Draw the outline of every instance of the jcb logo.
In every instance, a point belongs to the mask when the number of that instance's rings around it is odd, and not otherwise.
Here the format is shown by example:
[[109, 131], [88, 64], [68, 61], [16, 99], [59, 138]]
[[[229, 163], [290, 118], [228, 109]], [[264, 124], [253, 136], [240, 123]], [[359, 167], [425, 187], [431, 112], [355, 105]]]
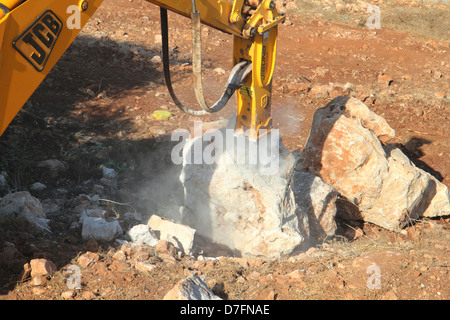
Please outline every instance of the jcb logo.
[[62, 22], [58, 18], [52, 11], [47, 10], [31, 25], [18, 37], [14, 40], [13, 45], [16, 50], [29, 62], [30, 62], [37, 71], [42, 71], [44, 68], [63, 26]]

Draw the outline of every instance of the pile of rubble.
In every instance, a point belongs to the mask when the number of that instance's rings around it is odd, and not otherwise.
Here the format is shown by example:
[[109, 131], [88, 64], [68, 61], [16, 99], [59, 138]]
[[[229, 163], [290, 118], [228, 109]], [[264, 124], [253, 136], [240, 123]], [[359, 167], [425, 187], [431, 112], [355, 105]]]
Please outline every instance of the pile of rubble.
[[[236, 254], [247, 257], [279, 257], [300, 250], [304, 251], [336, 233], [336, 217], [348, 220], [363, 220], [398, 233], [404, 227], [422, 217], [436, 217], [450, 214], [450, 198], [448, 188], [428, 173], [418, 168], [396, 147], [387, 143], [394, 135], [394, 131], [385, 120], [374, 113], [361, 101], [347, 97], [337, 97], [326, 106], [316, 111], [307, 145], [304, 149], [293, 154], [279, 144], [279, 167], [276, 174], [264, 175], [257, 166], [218, 161], [215, 165], [193, 164], [185, 160], [192, 156], [197, 140], [202, 140], [201, 136], [195, 138], [185, 146], [183, 168], [180, 177], [185, 193], [181, 224], [152, 215], [147, 226], [138, 212], [126, 212], [121, 218], [108, 216], [105, 209], [99, 205], [99, 196], [79, 195], [73, 211], [79, 219], [71, 224], [70, 229], [80, 229], [83, 239], [110, 241], [117, 239], [121, 241], [141, 239], [152, 246], [158, 241], [153, 233], [158, 232], [160, 238], [168, 241], [184, 254], [192, 254], [194, 233], [224, 246]], [[0, 202], [0, 216], [22, 216], [40, 228], [50, 232], [42, 203], [26, 191], [7, 194]], [[118, 173], [104, 167], [104, 180], [113, 185]], [[46, 203], [47, 210], [53, 205]], [[203, 143], [203, 149], [209, 144]]]
[[[133, 228], [130, 233], [131, 238], [135, 237], [134, 241], [124, 243], [117, 249], [111, 248], [107, 255], [102, 257], [97, 253], [89, 251], [82, 254], [71, 264], [65, 265], [61, 269], [66, 277], [67, 289], [60, 293], [62, 299], [69, 300], [76, 298], [88, 300], [100, 295], [107, 295], [108, 291], [90, 290], [86, 288], [81, 290], [81, 282], [77, 277], [82, 269], [85, 276], [90, 270], [99, 275], [107, 275], [115, 272], [122, 273], [127, 271], [134, 270], [142, 274], [149, 274], [161, 262], [167, 264], [175, 264], [183, 259], [183, 253], [169, 242], [162, 239], [158, 240], [154, 232], [147, 226], [142, 224]], [[49, 280], [57, 274], [57, 266], [49, 258], [35, 258], [24, 264], [22, 274], [18, 277], [21, 282], [27, 281], [31, 286], [34, 295], [39, 296], [47, 294]], [[219, 299], [206, 284], [204, 278], [200, 277], [196, 272], [192, 272], [189, 276], [181, 281], [165, 294], [164, 300], [206, 300]], [[93, 247], [99, 244], [94, 240], [88, 240], [89, 245]]]
[[[401, 231], [403, 227], [423, 217], [445, 216], [450, 214], [450, 198], [448, 188], [428, 173], [418, 168], [396, 147], [387, 143], [394, 137], [394, 131], [384, 119], [374, 113], [361, 101], [347, 97], [337, 97], [326, 106], [316, 111], [306, 148], [293, 154], [279, 144], [279, 168], [275, 174], [261, 175], [258, 167], [223, 161], [213, 165], [184, 163], [180, 178], [184, 191], [184, 205], [179, 223], [154, 215], [146, 222], [138, 212], [128, 212], [120, 216], [108, 215], [98, 195], [79, 195], [72, 211], [76, 218], [70, 225], [71, 230], [79, 230], [83, 239], [92, 239], [104, 241], [139, 242], [154, 246], [161, 240], [169, 241], [182, 255], [195, 255], [194, 237], [200, 236], [225, 247], [238, 256], [249, 257], [279, 257], [305, 250], [336, 234], [336, 217], [347, 220], [363, 220], [393, 231]], [[46, 201], [45, 204], [26, 191], [7, 194], [0, 202], [0, 216], [23, 217], [45, 231], [51, 232], [46, 213], [59, 208], [57, 204]], [[118, 174], [105, 168], [103, 180], [113, 185]], [[193, 152], [196, 137], [184, 147], [185, 160]]]

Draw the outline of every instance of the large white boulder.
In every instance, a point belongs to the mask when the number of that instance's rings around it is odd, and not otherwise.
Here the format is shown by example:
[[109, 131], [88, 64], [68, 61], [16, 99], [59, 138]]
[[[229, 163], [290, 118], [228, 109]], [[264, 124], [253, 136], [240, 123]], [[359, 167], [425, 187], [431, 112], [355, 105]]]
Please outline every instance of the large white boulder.
[[423, 216], [432, 217], [450, 214], [450, 198], [448, 188], [426, 172], [416, 167], [399, 149], [392, 145], [383, 145], [396, 134], [383, 118], [377, 115], [358, 99], [345, 97], [337, 97], [326, 106], [317, 110], [314, 116], [310, 136], [302, 154], [302, 160], [298, 168], [319, 176], [327, 183], [335, 188], [347, 201], [340, 212], [345, 219], [362, 219], [397, 232], [408, 223]]
[[[294, 250], [309, 246], [313, 242], [310, 236], [316, 236], [317, 232], [310, 232], [309, 218], [316, 217], [312, 203], [324, 202], [314, 197], [330, 198], [326, 192], [316, 192], [311, 190], [314, 177], [295, 175], [292, 183], [288, 184], [290, 170], [295, 162], [293, 155], [283, 147], [278, 137], [267, 136], [268, 142], [261, 139], [255, 144], [246, 139], [246, 145], [239, 144], [241, 137], [217, 139], [221, 144], [213, 146], [201, 135], [190, 140], [185, 144], [183, 166], [180, 178], [185, 191], [185, 201], [182, 221], [196, 229], [198, 233], [214, 242], [226, 246], [238, 254], [250, 257], [277, 257], [289, 254]], [[332, 218], [324, 218], [324, 220], [334, 220], [335, 211], [327, 208], [334, 205], [334, 198], [322, 207], [316, 206], [322, 216], [331, 214]], [[207, 159], [207, 153], [211, 152], [215, 158], [213, 162], [196, 162], [194, 157], [199, 156], [199, 152], [203, 152], [203, 160]], [[297, 205], [294, 195], [304, 193], [302, 199], [309, 199], [309, 208], [307, 204]], [[257, 154], [261, 157], [261, 152], [266, 152], [266, 158], [271, 161], [253, 161], [250, 157]], [[298, 191], [302, 178], [309, 179], [308, 189]], [[226, 137], [226, 129], [215, 130], [216, 137]], [[328, 234], [333, 233], [333, 225], [326, 228]], [[245, 155], [245, 160], [239, 157]], [[320, 185], [319, 178], [316, 182]]]

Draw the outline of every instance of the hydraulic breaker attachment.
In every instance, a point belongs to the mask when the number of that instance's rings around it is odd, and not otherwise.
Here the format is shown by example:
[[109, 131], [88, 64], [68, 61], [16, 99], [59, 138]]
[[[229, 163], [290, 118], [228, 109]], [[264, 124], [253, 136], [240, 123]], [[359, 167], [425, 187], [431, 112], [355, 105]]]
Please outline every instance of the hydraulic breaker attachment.
[[[224, 107], [232, 94], [236, 91], [238, 104], [237, 117], [235, 130], [239, 133], [244, 133], [252, 140], [256, 140], [263, 135], [269, 132], [271, 128], [271, 102], [272, 80], [275, 62], [278, 24], [285, 20], [285, 15], [278, 15], [273, 2], [269, 0], [256, 1], [235, 0], [232, 6], [228, 1], [213, 2], [206, 0], [193, 0], [190, 7], [187, 1], [153, 0], [146, 0], [161, 6], [161, 25], [163, 44], [163, 57], [165, 77], [169, 92], [176, 105], [186, 113], [197, 116], [219, 111]], [[186, 16], [190, 15], [192, 21], [193, 55], [193, 73], [194, 89], [197, 100], [202, 110], [193, 110], [183, 105], [176, 96], [173, 90], [170, 77], [168, 54], [168, 37], [167, 14], [166, 8]], [[204, 98], [203, 91], [201, 69], [201, 23], [214, 27], [224, 32], [233, 34], [234, 39], [233, 60], [233, 68], [221, 98], [212, 106], [208, 106]], [[259, 4], [253, 7], [250, 2]]]
[[234, 43], [233, 58], [235, 62], [239, 61], [243, 59], [251, 61], [253, 66], [251, 75], [237, 93], [238, 106], [236, 128], [236, 132], [244, 132], [248, 135], [250, 139], [255, 140], [270, 131], [272, 123], [271, 110], [272, 80], [274, 70], [277, 39], [277, 27], [276, 25], [261, 33], [258, 30], [253, 37], [247, 39], [235, 36]]

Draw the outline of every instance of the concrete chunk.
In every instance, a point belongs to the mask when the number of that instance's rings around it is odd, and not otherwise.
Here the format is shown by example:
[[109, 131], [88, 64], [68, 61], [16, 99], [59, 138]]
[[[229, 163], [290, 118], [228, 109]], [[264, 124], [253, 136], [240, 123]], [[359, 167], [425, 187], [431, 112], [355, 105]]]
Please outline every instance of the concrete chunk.
[[155, 233], [159, 233], [159, 238], [171, 242], [174, 246], [180, 250], [185, 254], [190, 254], [192, 249], [195, 234], [196, 230], [186, 225], [175, 223], [167, 219], [162, 218], [156, 215], [152, 215], [147, 224]]

